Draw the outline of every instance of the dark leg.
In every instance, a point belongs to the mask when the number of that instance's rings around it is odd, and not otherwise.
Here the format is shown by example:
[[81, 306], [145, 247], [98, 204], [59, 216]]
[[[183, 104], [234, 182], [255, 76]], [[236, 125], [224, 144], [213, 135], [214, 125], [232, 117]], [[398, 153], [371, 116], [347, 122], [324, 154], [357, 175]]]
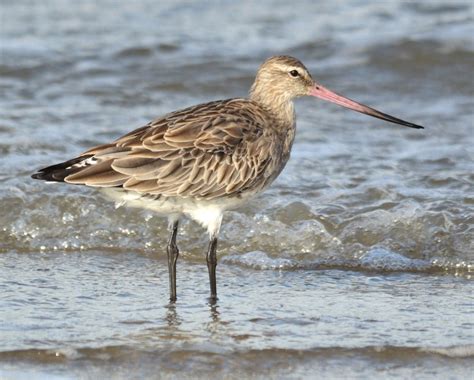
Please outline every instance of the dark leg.
[[178, 221], [175, 221], [172, 225], [171, 231], [169, 239], [167, 248], [168, 258], [169, 280], [170, 288], [170, 301], [173, 302], [177, 300], [176, 291], [176, 265], [179, 253], [179, 251], [176, 243], [176, 239], [178, 228]]
[[211, 295], [210, 296], [211, 301], [217, 300], [216, 272], [217, 260], [216, 254], [217, 242], [217, 237], [212, 237], [210, 241], [208, 250], [207, 255], [207, 263], [209, 275]]

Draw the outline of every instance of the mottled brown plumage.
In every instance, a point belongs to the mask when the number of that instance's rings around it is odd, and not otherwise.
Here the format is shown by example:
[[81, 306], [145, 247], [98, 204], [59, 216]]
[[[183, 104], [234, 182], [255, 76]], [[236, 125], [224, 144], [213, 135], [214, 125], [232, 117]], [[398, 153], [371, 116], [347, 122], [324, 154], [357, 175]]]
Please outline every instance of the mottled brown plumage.
[[215, 277], [217, 236], [224, 211], [237, 206], [270, 185], [288, 161], [295, 133], [295, 117], [293, 99], [300, 96], [310, 95], [322, 98], [363, 113], [392, 122], [415, 128], [421, 127], [380, 112], [340, 96], [315, 83], [305, 66], [295, 58], [286, 56], [275, 56], [265, 61], [259, 69], [248, 99], [239, 98], [212, 102], [183, 109], [158, 118], [110, 143], [94, 147], [74, 159], [39, 170], [32, 178], [104, 188], [113, 199], [127, 203], [131, 206], [149, 208], [169, 216], [171, 232], [168, 248], [171, 300], [176, 300], [176, 262], [178, 255], [176, 236], [179, 216], [184, 213], [207, 227], [211, 237], [207, 258], [211, 287], [211, 298], [216, 300], [216, 284]]
[[288, 151], [294, 135], [289, 134], [282, 123], [255, 102], [243, 99], [231, 99], [191, 107], [159, 118], [111, 143], [95, 147], [83, 153], [84, 157], [92, 158], [91, 163], [64, 178], [64, 182], [99, 187], [113, 187], [120, 186], [127, 190], [171, 197], [175, 196], [209, 200], [214, 198], [239, 196], [246, 192], [256, 192], [262, 189], [274, 178], [288, 158]]

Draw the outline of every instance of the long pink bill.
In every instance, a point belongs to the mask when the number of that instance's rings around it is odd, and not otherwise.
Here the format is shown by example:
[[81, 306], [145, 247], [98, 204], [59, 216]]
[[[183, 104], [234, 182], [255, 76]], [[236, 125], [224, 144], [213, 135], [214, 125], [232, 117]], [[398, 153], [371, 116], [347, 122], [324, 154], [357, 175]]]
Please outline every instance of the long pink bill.
[[381, 112], [365, 105], [354, 101], [350, 99], [337, 94], [326, 88], [316, 83], [308, 95], [314, 96], [327, 101], [335, 103], [339, 105], [353, 110], [361, 113], [381, 119], [387, 121], [405, 126], [412, 128], [421, 129], [425, 127], [411, 123], [392, 116]]

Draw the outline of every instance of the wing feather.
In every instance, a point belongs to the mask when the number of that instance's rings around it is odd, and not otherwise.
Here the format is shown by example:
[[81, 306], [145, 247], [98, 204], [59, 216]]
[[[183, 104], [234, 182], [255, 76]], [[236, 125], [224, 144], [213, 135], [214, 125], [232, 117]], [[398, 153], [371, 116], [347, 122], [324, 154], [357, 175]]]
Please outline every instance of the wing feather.
[[107, 160], [96, 164], [89, 166], [82, 170], [66, 177], [66, 182], [76, 184], [83, 183], [90, 186], [107, 187], [111, 187], [115, 186], [120, 185], [126, 180], [127, 176], [112, 170], [111, 169], [112, 160]]
[[93, 157], [94, 165], [89, 165], [65, 178], [67, 182], [85, 184], [91, 186], [121, 186], [127, 190], [169, 196], [179, 196], [211, 199], [226, 196], [236, 196], [248, 190], [263, 188], [279, 165], [271, 153], [278, 149], [281, 139], [276, 130], [269, 125], [270, 116], [256, 104], [244, 99], [232, 99], [227, 101], [213, 102], [189, 108], [169, 114], [129, 133], [109, 144], [104, 144], [90, 149], [81, 156]]

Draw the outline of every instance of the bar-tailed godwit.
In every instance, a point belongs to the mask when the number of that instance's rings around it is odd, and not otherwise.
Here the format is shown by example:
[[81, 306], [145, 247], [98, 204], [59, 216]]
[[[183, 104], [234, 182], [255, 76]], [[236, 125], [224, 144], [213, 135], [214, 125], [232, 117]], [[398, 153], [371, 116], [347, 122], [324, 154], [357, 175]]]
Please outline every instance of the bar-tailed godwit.
[[287, 56], [275, 56], [268, 59], [260, 66], [248, 97], [216, 101], [198, 105], [164, 115], [112, 142], [94, 147], [72, 159], [40, 170], [31, 176], [36, 179], [77, 184], [100, 188], [114, 200], [135, 207], [150, 209], [168, 217], [170, 233], [167, 249], [170, 291], [170, 301], [176, 301], [176, 264], [179, 253], [176, 241], [179, 218], [185, 215], [200, 223], [209, 233], [210, 241], [207, 253], [211, 300], [215, 301], [217, 297], [216, 280], [216, 258], [217, 239], [224, 211], [237, 207], [269, 186], [281, 172], [289, 158], [295, 134], [295, 116], [293, 99], [303, 96], [313, 96], [377, 118], [409, 127], [419, 129], [423, 127], [394, 117], [334, 93], [313, 80], [305, 66], [297, 59]]

